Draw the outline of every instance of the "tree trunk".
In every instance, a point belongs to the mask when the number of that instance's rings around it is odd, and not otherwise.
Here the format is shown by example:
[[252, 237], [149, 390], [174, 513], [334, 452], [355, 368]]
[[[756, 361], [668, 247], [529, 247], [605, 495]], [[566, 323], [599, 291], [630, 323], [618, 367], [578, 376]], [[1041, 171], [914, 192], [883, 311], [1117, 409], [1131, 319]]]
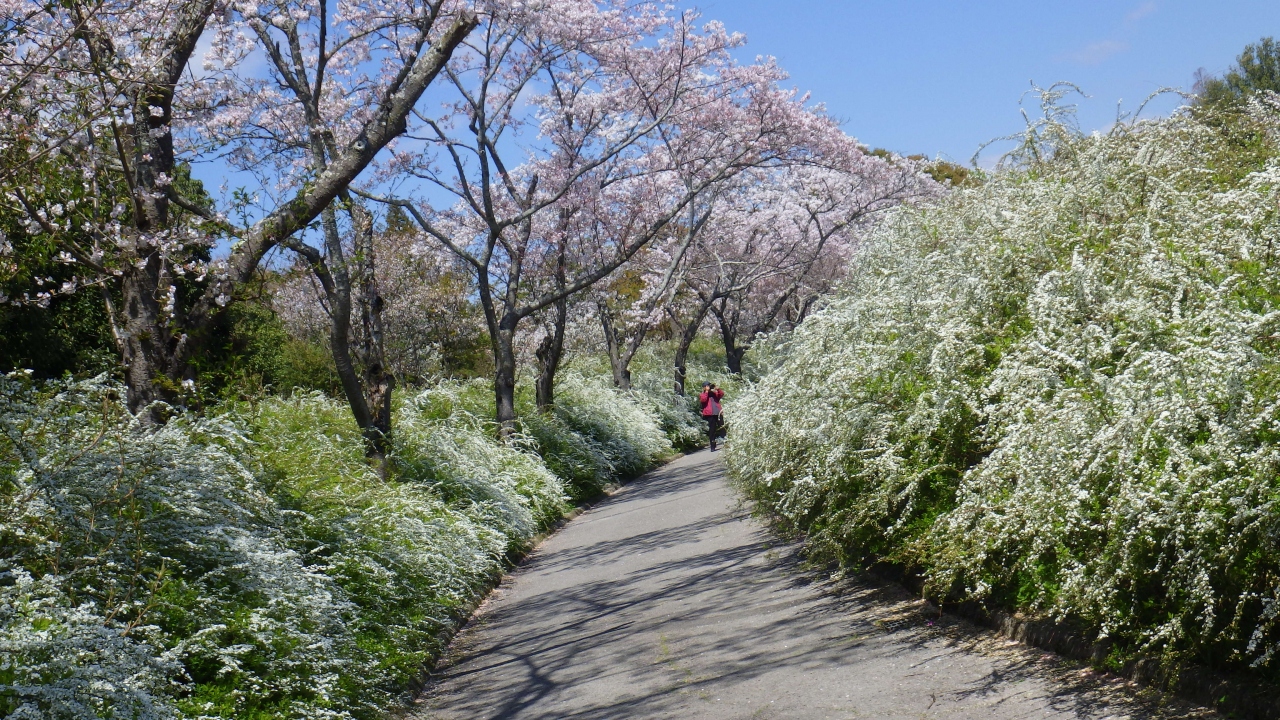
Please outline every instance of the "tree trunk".
[[[385, 364], [382, 320], [383, 300], [378, 290], [373, 243], [372, 217], [361, 207], [354, 205], [350, 207], [354, 237], [354, 257], [349, 266], [339, 234], [335, 209], [331, 207], [322, 212], [322, 224], [326, 249], [325, 257], [312, 249], [303, 248], [304, 254], [324, 291], [328, 306], [331, 352], [345, 397], [364, 439], [367, 456], [379, 461], [379, 472], [384, 478], [387, 472], [386, 461], [392, 427], [391, 399], [395, 381]], [[363, 334], [356, 349], [362, 374], [353, 360], [351, 342], [351, 317], [354, 294], [360, 307]]]
[[500, 438], [506, 439], [514, 434], [516, 427], [516, 415], [514, 400], [517, 365], [514, 347], [514, 339], [519, 316], [504, 307], [503, 315], [499, 316], [487, 272], [482, 271], [477, 274], [477, 295], [484, 313], [494, 361], [494, 382], [495, 414]]
[[382, 316], [384, 301], [378, 289], [373, 241], [373, 219], [367, 210], [355, 204], [351, 212], [355, 237], [354, 247], [358, 294], [364, 332], [360, 352], [364, 373], [364, 384], [367, 393], [366, 402], [370, 415], [369, 425], [362, 428], [368, 454], [383, 461], [382, 470], [385, 476], [385, 458], [388, 451], [392, 428], [391, 402], [396, 380], [386, 365]]
[[495, 367], [495, 382], [494, 386], [496, 413], [500, 436], [506, 438], [515, 433], [517, 416], [514, 404], [517, 365], [514, 347], [514, 321], [511, 328], [502, 328], [493, 336], [493, 343]]
[[686, 364], [688, 352], [710, 307], [710, 303], [702, 303], [693, 318], [683, 325], [682, 331], [676, 351], [674, 361], [674, 390], [676, 394], [682, 396], [686, 395], [687, 368]]
[[610, 362], [614, 385], [622, 390], [631, 390], [631, 375], [628, 368], [631, 357], [623, 348], [623, 339], [618, 336], [617, 330], [610, 311], [605, 302], [598, 303], [600, 318], [605, 338], [607, 355]]
[[178, 404], [184, 363], [178, 355], [176, 345], [168, 324], [162, 316], [159, 270], [160, 259], [153, 253], [143, 268], [129, 267], [121, 279], [123, 295], [123, 318], [111, 318], [123, 328], [120, 342], [127, 389], [127, 405], [133, 414], [140, 415], [145, 422], [160, 424], [166, 422], [171, 413], [170, 407]]
[[[536, 404], [539, 411], [545, 413], [551, 411], [554, 405], [554, 382], [563, 354], [564, 340], [568, 315], [568, 296], [558, 298], [554, 304], [552, 332], [543, 339], [535, 353], [539, 370], [536, 382]], [[562, 242], [559, 247], [555, 276], [556, 290], [563, 290], [566, 283], [566, 269], [567, 261], [565, 244]], [[567, 225], [570, 214], [561, 210], [560, 225], [562, 229]]]
[[631, 376], [629, 369], [627, 360], [623, 357], [619, 357], [615, 362], [611, 357], [613, 379], [616, 387], [624, 391], [628, 391], [632, 389]]
[[745, 353], [750, 347], [740, 347], [732, 345], [732, 340], [726, 340], [726, 364], [730, 373], [736, 375], [742, 375], [742, 361]]
[[[165, 191], [168, 180], [174, 176], [175, 159], [173, 140], [168, 128], [177, 76], [171, 76], [158, 83], [141, 86], [132, 98], [134, 122], [127, 126], [127, 135], [116, 135], [122, 167], [131, 167], [135, 221], [134, 253], [141, 262], [126, 270], [121, 279], [125, 376], [129, 410], [136, 415], [151, 406], [144, 420], [158, 424], [167, 421], [170, 411], [153, 405], [159, 401], [176, 406], [181, 390], [180, 381], [190, 374], [186, 352], [188, 338], [184, 335], [175, 338], [172, 328], [180, 324], [175, 301], [167, 310], [161, 307], [174, 282], [151, 236], [164, 233], [170, 226], [169, 201]], [[167, 39], [177, 56], [169, 61], [185, 63], [205, 23], [206, 4], [193, 5], [194, 12], [183, 19], [173, 39]], [[166, 67], [165, 75], [172, 75], [177, 67]]]
[[742, 375], [742, 360], [750, 345], [739, 346], [737, 340], [737, 324], [734, 319], [727, 318], [722, 310], [715, 313], [721, 332], [726, 358], [726, 365], [730, 373], [736, 375]]
[[[350, 276], [337, 225], [336, 210], [331, 206], [322, 212], [322, 224], [326, 248], [327, 263], [317, 258], [313, 263], [313, 270], [325, 291], [329, 303], [331, 351], [342, 388], [358, 427], [364, 432], [373, 425], [373, 419], [360, 377], [351, 356], [350, 339], [352, 300]], [[367, 451], [373, 454], [373, 447], [367, 446]]]
[[553, 329], [542, 341], [536, 351], [539, 373], [536, 382], [536, 399], [537, 407], [540, 412], [549, 412], [554, 406], [554, 381], [563, 353], [564, 339], [568, 313], [568, 298], [562, 298], [554, 304]]

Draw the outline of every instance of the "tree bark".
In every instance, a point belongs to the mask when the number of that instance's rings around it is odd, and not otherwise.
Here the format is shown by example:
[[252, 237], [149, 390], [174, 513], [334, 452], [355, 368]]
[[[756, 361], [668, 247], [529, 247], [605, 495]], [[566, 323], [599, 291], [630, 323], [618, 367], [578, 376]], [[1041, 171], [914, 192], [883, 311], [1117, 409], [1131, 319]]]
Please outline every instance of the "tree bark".
[[[325, 295], [330, 323], [330, 349], [345, 397], [364, 439], [367, 456], [379, 460], [379, 472], [386, 477], [386, 458], [391, 431], [391, 394], [395, 384], [394, 376], [387, 370], [383, 350], [382, 314], [383, 304], [376, 282], [372, 219], [366, 210], [354, 205], [350, 207], [354, 236], [354, 260], [349, 262], [341, 242], [335, 208], [328, 208], [321, 215], [326, 250], [324, 255], [308, 246], [294, 241], [290, 246], [307, 260]], [[353, 360], [351, 324], [352, 311], [355, 304], [360, 305], [363, 334], [355, 352], [360, 366]]]
[[329, 306], [331, 351], [339, 379], [357, 425], [363, 432], [372, 425], [373, 419], [351, 351], [350, 343], [351, 331], [352, 290], [350, 276], [337, 225], [336, 210], [331, 207], [323, 211], [322, 218], [327, 260], [319, 259], [313, 265], [313, 270], [325, 290]]
[[[112, 118], [111, 138], [132, 197], [134, 223], [133, 256], [120, 278], [123, 317], [111, 317], [112, 326], [122, 328], [119, 341], [127, 389], [127, 406], [148, 423], [163, 423], [170, 413], [156, 403], [176, 404], [180, 399], [181, 381], [191, 375], [186, 360], [187, 334], [172, 331], [182, 318], [176, 307], [162, 307], [173, 281], [168, 267], [153, 243], [152, 235], [169, 229], [168, 183], [174, 176], [175, 159], [172, 135], [169, 130], [176, 87], [216, 4], [210, 0], [200, 0], [179, 6], [170, 36], [157, 38], [163, 47], [163, 60], [150, 77], [154, 80], [133, 85], [129, 94], [133, 123]], [[78, 10], [72, 10], [81, 24], [74, 36], [85, 45], [93, 72], [100, 73], [104, 83], [115, 70], [117, 38], [106, 37], [88, 29], [87, 18]]]
[[676, 394], [682, 396], [686, 395], [687, 371], [687, 355], [692, 343], [696, 338], [698, 331], [710, 308], [710, 302], [705, 302], [700, 304], [696, 313], [689, 321], [683, 324], [681, 333], [674, 357], [674, 390]]
[[493, 346], [495, 357], [495, 382], [494, 386], [496, 413], [500, 436], [509, 437], [515, 432], [517, 415], [514, 405], [517, 366], [514, 348], [514, 328], [508, 330], [503, 328], [493, 338]]
[[[541, 412], [549, 412], [554, 407], [554, 382], [563, 354], [564, 340], [568, 316], [568, 296], [562, 296], [553, 304], [552, 332], [545, 337], [535, 352], [539, 370], [535, 385], [537, 409]], [[557, 289], [563, 289], [567, 281], [567, 247], [563, 239], [558, 249], [554, 281]], [[569, 211], [561, 211], [559, 228], [563, 231], [572, 215]]]
[[357, 287], [363, 326], [363, 334], [360, 353], [364, 372], [364, 386], [367, 393], [366, 402], [370, 417], [369, 425], [362, 428], [368, 453], [382, 461], [382, 468], [385, 476], [385, 462], [392, 430], [391, 402], [396, 380], [386, 364], [382, 315], [384, 303], [377, 284], [373, 236], [373, 219], [367, 210], [355, 204], [352, 208], [353, 228], [355, 236], [355, 266], [357, 270]]
[[738, 325], [736, 311], [727, 313], [726, 308], [712, 309], [720, 328], [726, 357], [726, 365], [730, 373], [736, 375], [742, 375], [742, 360], [750, 345], [738, 345]]
[[142, 268], [128, 267], [121, 279], [123, 318], [112, 318], [122, 326], [122, 358], [127, 390], [126, 397], [129, 410], [149, 423], [160, 424], [166, 421], [171, 413], [170, 407], [178, 404], [183, 367], [173, 362], [175, 340], [168, 324], [162, 317], [160, 282], [163, 275], [159, 267], [161, 261], [153, 254]]
[[745, 352], [750, 348], [743, 346], [734, 346], [732, 337], [726, 337], [725, 341], [726, 353], [726, 364], [728, 369], [731, 374], [740, 376], [742, 373], [742, 362]]
[[631, 390], [631, 375], [629, 369], [629, 363], [632, 355], [624, 345], [624, 339], [619, 336], [618, 328], [606, 303], [602, 301], [598, 305], [598, 312], [605, 339], [607, 356], [610, 362], [613, 381], [615, 386], [622, 390]]
[[548, 412], [554, 407], [554, 382], [563, 353], [564, 339], [568, 313], [568, 298], [562, 298], [555, 303], [554, 308], [552, 332], [543, 339], [535, 353], [538, 362], [539, 372], [536, 382], [536, 400], [538, 411]]

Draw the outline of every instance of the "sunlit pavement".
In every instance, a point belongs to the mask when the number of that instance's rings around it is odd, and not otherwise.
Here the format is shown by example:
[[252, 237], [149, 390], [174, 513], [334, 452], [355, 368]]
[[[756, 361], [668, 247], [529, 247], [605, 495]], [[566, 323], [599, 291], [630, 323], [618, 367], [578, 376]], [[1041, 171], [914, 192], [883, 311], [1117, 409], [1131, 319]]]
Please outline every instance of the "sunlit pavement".
[[552, 536], [499, 589], [459, 637], [411, 716], [424, 720], [499, 718], [944, 718], [1211, 718], [1215, 715], [1093, 673], [1078, 665], [1004, 640], [932, 610], [891, 585], [822, 582], [798, 565], [794, 547], [781, 544], [749, 514], [725, 483], [721, 453], [703, 452], [679, 460], [630, 484]]

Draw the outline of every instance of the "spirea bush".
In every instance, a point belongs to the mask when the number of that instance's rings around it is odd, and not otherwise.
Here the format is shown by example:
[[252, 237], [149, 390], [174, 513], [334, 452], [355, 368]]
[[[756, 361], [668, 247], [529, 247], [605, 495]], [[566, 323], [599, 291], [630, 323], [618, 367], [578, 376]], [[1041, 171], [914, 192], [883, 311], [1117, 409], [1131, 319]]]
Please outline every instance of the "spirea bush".
[[593, 441], [618, 476], [628, 476], [637, 474], [649, 468], [660, 458], [672, 452], [672, 445], [663, 431], [661, 419], [654, 410], [628, 396], [618, 393], [605, 376], [586, 376], [568, 372], [557, 387], [557, 417], [570, 428]]
[[[44, 383], [16, 374], [0, 377], [0, 716], [23, 718], [377, 718], [404, 700], [407, 687], [440, 652], [452, 631], [519, 552], [566, 508], [566, 481], [548, 469], [564, 463], [556, 456], [540, 457], [532, 438], [500, 443], [489, 420], [491, 391], [474, 384], [447, 383], [399, 398], [390, 477], [383, 478], [364, 456], [362, 439], [343, 403], [305, 391], [239, 406], [218, 417], [179, 416], [161, 428], [141, 427], [123, 407], [122, 389], [104, 380]], [[600, 454], [600, 476], [649, 466], [669, 449], [654, 417], [624, 398], [613, 408], [586, 393], [572, 414], [598, 435], [575, 435]]]
[[1064, 133], [1033, 162], [998, 172], [980, 187], [958, 190], [931, 206], [901, 209], [884, 222], [857, 254], [849, 280], [777, 350], [772, 371], [725, 412], [736, 433], [727, 455], [733, 475], [758, 501], [804, 532], [813, 551], [855, 567], [888, 560], [923, 574], [928, 592], [944, 599], [977, 599], [1079, 624], [1114, 642], [1114, 662], [1139, 652], [1160, 654], [1172, 665], [1193, 658], [1216, 665], [1248, 666], [1275, 679], [1280, 638], [1280, 330], [1280, 166], [1276, 107], [1258, 105], [1247, 115], [1180, 114], [1157, 121], [1119, 125], [1109, 134], [1080, 137]]
[[674, 449], [667, 431], [667, 420], [655, 406], [655, 399], [641, 393], [616, 391], [607, 376], [589, 376], [574, 369], [563, 373], [557, 385], [554, 406], [551, 412], [540, 413], [527, 402], [523, 410], [521, 428], [527, 439], [554, 472], [568, 482], [570, 495], [576, 500], [589, 499], [603, 491], [609, 484], [641, 473], [673, 453]]

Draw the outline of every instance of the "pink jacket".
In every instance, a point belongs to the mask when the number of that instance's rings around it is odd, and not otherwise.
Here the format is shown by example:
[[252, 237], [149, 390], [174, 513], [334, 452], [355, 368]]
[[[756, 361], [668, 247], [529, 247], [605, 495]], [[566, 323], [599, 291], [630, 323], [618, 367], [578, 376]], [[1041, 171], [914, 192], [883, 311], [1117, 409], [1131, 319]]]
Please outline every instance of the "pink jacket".
[[[709, 392], [704, 390], [699, 396], [699, 400], [701, 404], [703, 416], [718, 415], [720, 408], [720, 401], [724, 395], [723, 389], [717, 388]], [[713, 398], [715, 403], [710, 402]]]

